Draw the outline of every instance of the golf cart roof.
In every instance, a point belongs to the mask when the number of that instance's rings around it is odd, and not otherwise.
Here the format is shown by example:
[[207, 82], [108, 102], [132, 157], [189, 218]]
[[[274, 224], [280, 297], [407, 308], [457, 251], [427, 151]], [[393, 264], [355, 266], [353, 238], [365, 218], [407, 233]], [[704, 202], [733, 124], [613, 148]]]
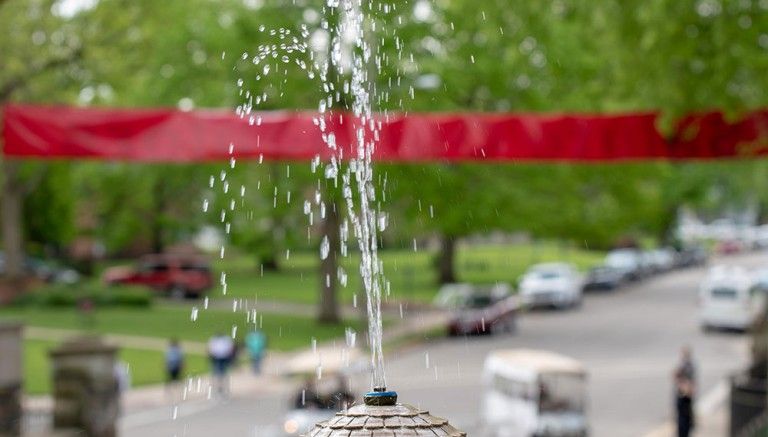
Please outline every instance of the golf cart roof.
[[506, 373], [510, 372], [515, 373], [521, 372], [539, 374], [555, 373], [564, 374], [585, 375], [586, 371], [582, 363], [572, 358], [551, 352], [538, 350], [526, 349], [510, 349], [506, 350], [498, 350], [490, 353], [486, 360], [486, 368], [499, 373]]

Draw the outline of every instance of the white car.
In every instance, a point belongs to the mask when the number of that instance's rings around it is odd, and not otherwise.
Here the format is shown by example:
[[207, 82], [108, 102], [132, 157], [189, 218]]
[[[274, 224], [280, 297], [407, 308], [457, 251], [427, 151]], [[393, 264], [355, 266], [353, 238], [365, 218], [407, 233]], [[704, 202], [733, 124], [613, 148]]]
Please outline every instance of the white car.
[[745, 330], [749, 329], [761, 314], [766, 298], [764, 288], [745, 269], [729, 267], [717, 267], [712, 270], [701, 285], [699, 293], [700, 299], [700, 322], [704, 329], [715, 328]]
[[545, 263], [535, 265], [528, 270], [521, 280], [519, 286], [519, 293], [522, 304], [528, 307], [545, 306], [553, 306], [561, 308], [576, 306], [580, 304], [582, 297], [582, 285], [583, 279], [573, 265], [566, 263]]
[[586, 410], [587, 400], [587, 373], [582, 363], [568, 357], [545, 351], [521, 349], [495, 350], [486, 357], [483, 372], [483, 391], [480, 414], [481, 435], [488, 437], [523, 437], [540, 436], [545, 437], [586, 436], [589, 432]]
[[630, 281], [635, 281], [643, 278], [645, 274], [642, 253], [636, 249], [626, 248], [628, 249], [617, 249], [608, 253], [605, 259], [604, 264], [609, 267], [617, 270], [621, 272], [625, 280]]

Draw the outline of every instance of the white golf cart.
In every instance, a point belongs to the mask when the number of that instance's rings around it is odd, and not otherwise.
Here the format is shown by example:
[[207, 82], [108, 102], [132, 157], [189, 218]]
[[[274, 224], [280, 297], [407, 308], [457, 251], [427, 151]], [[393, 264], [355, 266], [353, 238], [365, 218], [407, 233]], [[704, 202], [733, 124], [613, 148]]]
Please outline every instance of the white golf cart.
[[581, 363], [568, 357], [549, 352], [524, 349], [497, 350], [489, 354], [485, 361], [483, 375], [484, 390], [480, 414], [484, 436], [501, 437], [586, 436], [589, 431], [585, 412], [586, 394], [586, 372]]

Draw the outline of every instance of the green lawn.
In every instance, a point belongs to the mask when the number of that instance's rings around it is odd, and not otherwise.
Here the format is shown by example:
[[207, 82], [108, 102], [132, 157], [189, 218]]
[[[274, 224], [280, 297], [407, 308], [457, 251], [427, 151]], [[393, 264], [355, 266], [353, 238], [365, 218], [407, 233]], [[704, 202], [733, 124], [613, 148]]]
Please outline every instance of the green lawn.
[[[318, 254], [314, 252], [292, 252], [290, 258], [281, 260], [282, 271], [261, 273], [255, 260], [231, 252], [225, 259], [216, 263], [215, 267], [218, 272], [223, 271], [227, 273], [227, 296], [245, 297], [306, 303], [317, 303], [319, 279], [317, 272]], [[460, 248], [457, 255], [457, 273], [460, 281], [475, 283], [506, 282], [514, 285], [530, 264], [560, 260], [574, 263], [577, 267], [584, 269], [600, 263], [605, 256], [604, 252], [570, 248], [550, 243], [541, 243], [534, 245], [527, 244], [511, 245], [492, 245], [465, 247]], [[427, 302], [433, 298], [438, 289], [433, 261], [434, 255], [426, 251], [388, 250], [381, 253], [387, 279], [391, 282], [390, 295], [385, 299]], [[354, 292], [360, 293], [361, 285], [358, 274], [357, 257], [350, 257], [342, 261], [349, 278], [347, 286], [342, 289], [342, 300], [351, 303]], [[211, 291], [211, 296], [221, 296], [221, 286]]]
[[[233, 326], [237, 326], [237, 336], [240, 340], [249, 327], [244, 313], [218, 310], [200, 310], [196, 321], [191, 320], [189, 308], [183, 308], [159, 306], [152, 308], [141, 309], [125, 308], [105, 308], [96, 310], [92, 324], [88, 329], [94, 332], [165, 338], [177, 337], [184, 340], [205, 341], [213, 334], [218, 332], [231, 333]], [[309, 346], [313, 337], [320, 341], [343, 337], [346, 325], [359, 330], [361, 325], [358, 321], [333, 326], [319, 325], [311, 318], [277, 314], [257, 315], [257, 322], [268, 337], [269, 348], [275, 350], [291, 350]], [[86, 325], [76, 310], [68, 308], [53, 308], [24, 307], [0, 309], [0, 319], [14, 319], [19, 320], [30, 326], [71, 329], [85, 329]]]
[[[227, 252], [225, 259], [214, 261], [215, 280], [216, 286], [209, 292], [212, 298], [223, 297], [222, 288], [218, 285], [220, 272], [226, 272], [228, 288], [226, 297], [243, 297], [311, 304], [317, 303], [320, 279], [317, 270], [320, 254], [315, 251], [292, 251], [288, 260], [284, 257], [280, 260], [281, 268], [279, 272], [261, 272], [255, 258], [239, 253], [234, 249]], [[456, 267], [459, 281], [483, 284], [498, 282], [516, 283], [518, 279], [531, 264], [542, 262], [559, 261], [570, 262], [583, 269], [600, 263], [605, 256], [604, 252], [569, 247], [550, 242], [542, 242], [534, 244], [481, 245], [460, 246], [457, 252]], [[424, 302], [430, 302], [438, 290], [434, 265], [434, 253], [424, 250], [387, 250], [379, 253], [384, 265], [386, 277], [391, 283], [390, 294], [384, 296], [385, 300]], [[348, 275], [348, 285], [341, 288], [341, 302], [351, 303], [355, 292], [362, 303], [361, 284], [358, 271], [358, 257], [354, 255], [342, 260], [342, 264]], [[93, 289], [104, 288], [98, 276], [85, 281], [78, 287]], [[132, 261], [119, 262], [110, 261], [110, 265], [130, 265]]]
[[[49, 351], [58, 345], [53, 342], [38, 340], [24, 340], [24, 391], [29, 394], [42, 394], [50, 392], [51, 384]], [[125, 362], [128, 366], [131, 378], [131, 386], [137, 386], [161, 383], [165, 381], [164, 364], [164, 357], [163, 352], [137, 349], [120, 349], [119, 354], [119, 359]], [[206, 373], [208, 369], [208, 364], [206, 358], [200, 355], [187, 354], [185, 375], [189, 376]]]

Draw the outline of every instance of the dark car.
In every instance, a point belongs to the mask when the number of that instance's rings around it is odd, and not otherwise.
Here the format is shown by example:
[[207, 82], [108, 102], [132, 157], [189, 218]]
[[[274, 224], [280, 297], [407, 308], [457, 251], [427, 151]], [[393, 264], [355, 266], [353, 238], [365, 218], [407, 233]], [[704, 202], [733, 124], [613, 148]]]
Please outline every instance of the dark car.
[[103, 276], [105, 282], [109, 284], [144, 285], [174, 298], [188, 297], [192, 298], [201, 297], [211, 288], [213, 281], [210, 265], [204, 258], [186, 255], [150, 255], [142, 258], [136, 267], [115, 267], [106, 270]]
[[519, 307], [516, 296], [500, 295], [485, 291], [475, 291], [467, 296], [457, 305], [448, 325], [448, 332], [449, 336], [491, 334], [503, 332], [513, 332], [515, 328], [516, 317]]
[[690, 246], [682, 248], [678, 251], [676, 259], [677, 259], [677, 266], [685, 268], [686, 267], [693, 267], [707, 264], [708, 256], [707, 250], [700, 246]]
[[623, 270], [608, 266], [601, 265], [594, 267], [587, 273], [583, 287], [583, 291], [610, 290], [614, 290], [621, 286], [625, 281], [625, 273]]
[[628, 281], [635, 281], [640, 280], [649, 274], [647, 267], [647, 259], [640, 250], [631, 248], [614, 249], [606, 255], [604, 265], [611, 267], [622, 272], [623, 278]]

